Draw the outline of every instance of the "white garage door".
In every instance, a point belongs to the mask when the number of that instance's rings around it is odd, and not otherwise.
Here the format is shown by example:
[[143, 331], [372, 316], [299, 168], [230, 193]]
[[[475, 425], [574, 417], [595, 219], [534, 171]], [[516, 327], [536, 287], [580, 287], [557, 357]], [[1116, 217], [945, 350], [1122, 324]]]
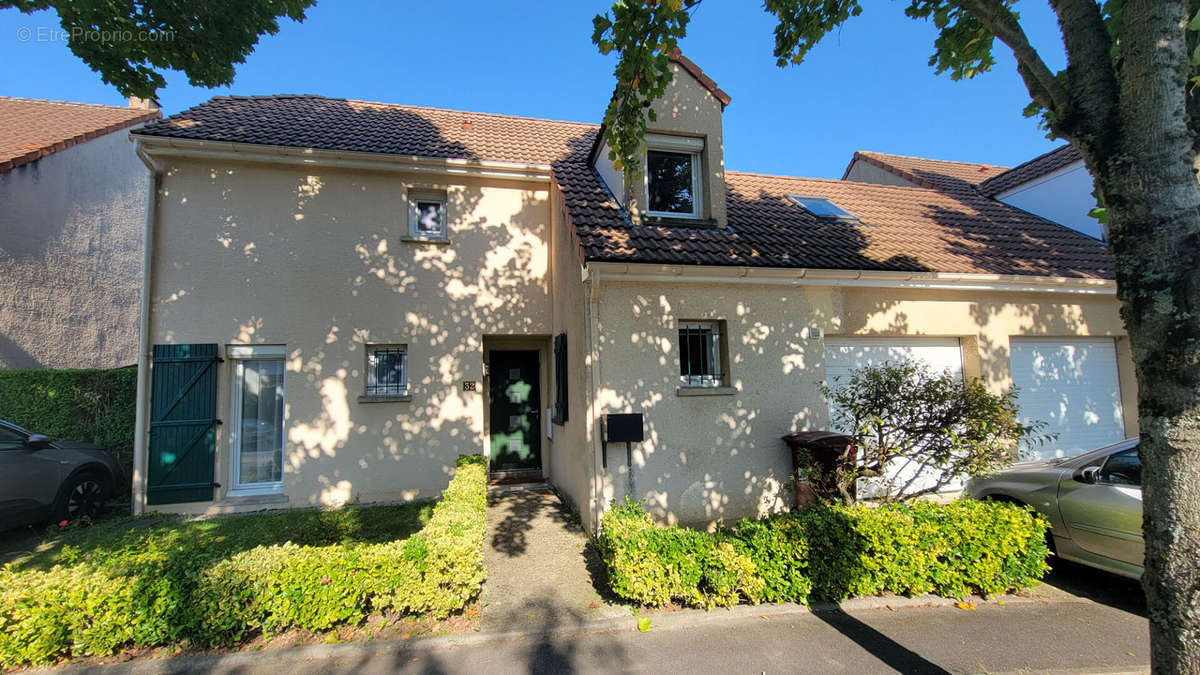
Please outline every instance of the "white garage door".
[[[829, 387], [836, 389], [840, 383], [845, 383], [854, 369], [870, 365], [881, 365], [886, 362], [909, 359], [921, 362], [938, 371], [948, 370], [962, 377], [962, 358], [959, 340], [955, 338], [827, 338], [825, 342], [826, 356], [826, 382]], [[896, 492], [901, 486], [907, 485], [910, 491], [932, 486], [937, 474], [929, 475], [903, 463], [888, 465], [885, 478], [859, 481], [858, 492], [860, 497], [878, 496], [888, 491]], [[961, 489], [960, 483], [945, 486], [945, 490]], [[917, 480], [909, 482], [916, 475]]]
[[1047, 339], [1013, 338], [1010, 343], [1013, 384], [1018, 387], [1018, 400], [1022, 421], [1040, 420], [1046, 422], [1045, 433], [1058, 433], [1057, 439], [1041, 445], [1031, 444], [1022, 448], [1022, 459], [1045, 459], [1075, 455], [1124, 439], [1124, 428], [1115, 347], [1113, 339]]

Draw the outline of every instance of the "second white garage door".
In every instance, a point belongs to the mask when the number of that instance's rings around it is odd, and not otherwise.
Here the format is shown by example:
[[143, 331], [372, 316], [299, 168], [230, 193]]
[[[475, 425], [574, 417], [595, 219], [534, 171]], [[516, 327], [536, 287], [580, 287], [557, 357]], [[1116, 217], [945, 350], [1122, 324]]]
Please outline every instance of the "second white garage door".
[[[959, 340], [955, 338], [827, 338], [825, 342], [826, 358], [826, 382], [831, 389], [846, 381], [855, 369], [870, 365], [880, 365], [888, 361], [913, 360], [924, 364], [937, 371], [949, 370], [958, 376], [962, 377], [962, 358]], [[926, 475], [922, 472], [916, 472], [904, 463], [888, 467], [886, 478], [859, 481], [859, 497], [879, 496], [890, 488], [894, 493], [898, 486], [905, 485], [918, 473], [922, 474], [908, 486], [911, 491], [931, 486], [936, 474]], [[952, 491], [961, 487], [957, 482], [943, 488]]]
[[1073, 456], [1124, 439], [1124, 426], [1114, 340], [1109, 338], [1089, 339], [1048, 339], [1012, 338], [1010, 344], [1013, 385], [1018, 386], [1018, 401], [1022, 421], [1040, 420], [1047, 423], [1045, 433], [1058, 433], [1057, 439], [1043, 445], [1032, 444], [1022, 448], [1022, 459], [1044, 459]]

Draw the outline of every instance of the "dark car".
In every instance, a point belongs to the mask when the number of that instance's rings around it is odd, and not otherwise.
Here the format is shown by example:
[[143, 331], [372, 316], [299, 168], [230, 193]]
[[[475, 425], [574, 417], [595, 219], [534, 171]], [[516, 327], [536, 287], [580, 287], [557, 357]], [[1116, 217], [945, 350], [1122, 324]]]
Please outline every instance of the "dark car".
[[97, 516], [105, 502], [124, 481], [124, 471], [113, 455], [96, 444], [53, 440], [4, 421], [0, 421], [0, 530], [49, 520], [58, 521]]

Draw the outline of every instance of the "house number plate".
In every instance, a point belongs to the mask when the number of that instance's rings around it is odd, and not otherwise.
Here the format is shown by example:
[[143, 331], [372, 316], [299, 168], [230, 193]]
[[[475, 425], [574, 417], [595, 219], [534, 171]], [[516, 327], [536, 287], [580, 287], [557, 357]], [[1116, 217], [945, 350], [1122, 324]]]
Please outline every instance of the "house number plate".
[[467, 380], [462, 381], [462, 387], [463, 391], [477, 391], [477, 381]]

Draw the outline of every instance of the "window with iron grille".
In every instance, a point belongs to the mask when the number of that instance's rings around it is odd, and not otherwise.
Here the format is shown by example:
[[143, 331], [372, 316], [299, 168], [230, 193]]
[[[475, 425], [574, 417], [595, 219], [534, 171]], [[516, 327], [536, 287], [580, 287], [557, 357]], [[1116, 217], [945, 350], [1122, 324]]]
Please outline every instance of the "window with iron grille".
[[687, 321], [679, 323], [680, 363], [681, 384], [686, 387], [723, 387], [725, 382], [722, 329], [721, 322], [709, 321]]
[[366, 396], [402, 396], [407, 394], [407, 360], [406, 347], [402, 345], [367, 345]]

